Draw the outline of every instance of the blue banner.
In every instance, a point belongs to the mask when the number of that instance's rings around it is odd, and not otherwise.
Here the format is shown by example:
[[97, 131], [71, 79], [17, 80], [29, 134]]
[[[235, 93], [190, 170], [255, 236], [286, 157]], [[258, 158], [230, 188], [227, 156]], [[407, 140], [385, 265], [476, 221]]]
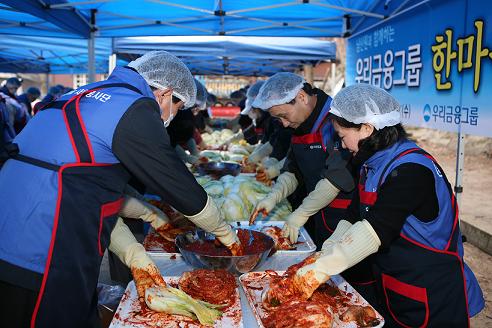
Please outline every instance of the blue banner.
[[454, 132], [461, 126], [461, 131], [468, 134], [492, 137], [492, 1], [468, 0], [430, 0], [407, 10], [349, 38], [347, 48], [346, 77], [347, 85], [358, 83], [369, 83], [383, 88], [388, 91], [400, 102], [403, 123], [407, 125], [419, 126]]

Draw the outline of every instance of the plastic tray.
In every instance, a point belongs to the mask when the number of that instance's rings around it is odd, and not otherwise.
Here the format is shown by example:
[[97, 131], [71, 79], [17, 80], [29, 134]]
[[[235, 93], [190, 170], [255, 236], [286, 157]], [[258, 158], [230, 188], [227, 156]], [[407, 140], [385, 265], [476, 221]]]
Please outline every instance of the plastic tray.
[[[256, 319], [257, 323], [260, 328], [265, 328], [262, 322], [262, 318], [266, 318], [267, 314], [262, 305], [261, 296], [264, 289], [268, 284], [269, 281], [267, 272], [250, 272], [244, 274], [239, 277], [240, 284], [244, 291], [249, 304]], [[336, 287], [344, 292], [352, 294], [351, 299], [348, 305], [357, 305], [370, 306], [368, 302], [344, 279], [341, 276], [337, 275], [332, 277], [327, 283], [332, 286]], [[359, 326], [354, 322], [344, 322], [340, 320], [339, 315], [342, 313], [334, 313], [333, 318], [333, 327], [340, 328], [356, 328]], [[384, 327], [384, 318], [375, 310], [374, 310], [380, 323], [372, 328]], [[275, 271], [279, 274], [282, 274], [286, 271]], [[339, 311], [343, 313], [344, 310]]]
[[[152, 311], [148, 311], [145, 315], [140, 314], [141, 306], [138, 297], [134, 282], [132, 280], [128, 285], [109, 327], [110, 328], [125, 328], [132, 327], [137, 328], [160, 327], [184, 327], [191, 328], [206, 327], [189, 318], [178, 315], [168, 315]], [[235, 303], [224, 312], [220, 320], [216, 321], [214, 327], [218, 328], [220, 327], [243, 328], [243, 323], [239, 289], [236, 289], [236, 298]], [[165, 283], [177, 285], [180, 277], [164, 277]]]
[[[273, 256], [278, 255], [292, 255], [296, 256], [303, 255], [308, 255], [316, 251], [316, 246], [304, 227], [301, 227], [297, 247], [295, 250], [281, 250], [276, 252]], [[147, 253], [153, 257], [172, 256], [175, 258], [183, 256], [179, 253], [173, 253], [165, 252], [164, 249], [160, 248], [153, 243], [148, 242], [153, 237], [152, 234], [157, 234], [152, 228], [145, 238], [144, 243]], [[252, 228], [255, 230], [259, 230], [266, 226], [275, 226], [282, 227], [285, 221], [257, 221], [254, 225], [250, 227], [248, 221], [239, 221], [237, 222], [230, 222], [233, 226], [242, 228]]]
[[[304, 255], [308, 255], [316, 251], [316, 246], [313, 241], [304, 227], [300, 228], [298, 242], [295, 250], [279, 250], [274, 254], [283, 255], [297, 255], [295, 256]], [[249, 227], [249, 221], [240, 221], [232, 223], [235, 227], [248, 228], [252, 228], [255, 230], [260, 230], [266, 226], [276, 226], [282, 228], [285, 222], [286, 221], [256, 221], [254, 225]]]

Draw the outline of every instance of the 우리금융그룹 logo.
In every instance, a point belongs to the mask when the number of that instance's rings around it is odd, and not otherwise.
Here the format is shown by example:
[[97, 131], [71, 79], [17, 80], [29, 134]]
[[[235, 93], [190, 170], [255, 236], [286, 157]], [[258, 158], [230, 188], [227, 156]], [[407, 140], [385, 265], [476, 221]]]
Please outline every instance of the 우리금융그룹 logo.
[[430, 120], [431, 116], [431, 109], [429, 104], [427, 104], [424, 106], [423, 113], [423, 117], [425, 122], [428, 122]]

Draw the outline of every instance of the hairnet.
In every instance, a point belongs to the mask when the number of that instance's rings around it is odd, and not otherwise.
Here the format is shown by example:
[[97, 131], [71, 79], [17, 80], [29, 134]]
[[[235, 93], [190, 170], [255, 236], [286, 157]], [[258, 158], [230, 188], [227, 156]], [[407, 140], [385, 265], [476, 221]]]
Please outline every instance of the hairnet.
[[196, 96], [196, 100], [195, 105], [199, 107], [201, 109], [199, 110], [204, 110], [207, 106], [207, 101], [208, 93], [205, 87], [201, 82], [196, 79], [194, 79], [197, 91]]
[[20, 79], [16, 77], [11, 77], [6, 80], [6, 84], [8, 84], [14, 86], [20, 87], [22, 83], [22, 79]]
[[174, 97], [175, 96], [184, 102], [184, 108], [190, 107], [194, 105], [196, 97], [196, 87], [191, 73], [184, 63], [175, 56], [165, 51], [151, 51], [129, 63], [128, 66], [134, 68], [146, 81], [151, 86], [160, 89], [165, 89], [172, 88]]
[[39, 89], [35, 87], [29, 87], [26, 91], [26, 93], [32, 95], [36, 97], [39, 97], [41, 93]]
[[367, 123], [372, 125], [378, 130], [388, 126], [393, 126], [401, 122], [400, 110], [400, 106], [397, 100], [386, 91], [378, 87], [367, 84], [356, 84], [345, 88], [338, 92], [331, 102], [331, 106], [330, 113], [355, 124]]
[[250, 87], [247, 92], [246, 97], [245, 107], [241, 113], [242, 115], [246, 115], [251, 111], [252, 107], [251, 105], [255, 99], [258, 94], [261, 87], [265, 82], [266, 81], [257, 81], [257, 82], [250, 86]]
[[268, 110], [273, 106], [285, 104], [293, 100], [302, 88], [305, 82], [304, 78], [296, 74], [284, 72], [278, 73], [269, 78], [261, 87], [257, 96], [252, 104], [252, 107]]
[[48, 93], [49, 94], [56, 96], [60, 94], [63, 90], [58, 87], [59, 86], [53, 86], [49, 88]]

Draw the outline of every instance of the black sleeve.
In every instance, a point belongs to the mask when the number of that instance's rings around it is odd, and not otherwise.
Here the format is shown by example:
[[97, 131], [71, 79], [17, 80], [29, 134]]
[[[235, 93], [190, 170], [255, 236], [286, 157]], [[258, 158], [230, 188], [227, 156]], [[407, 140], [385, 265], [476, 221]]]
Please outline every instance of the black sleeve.
[[[324, 169], [321, 175], [322, 178], [326, 178], [336, 187], [340, 190], [346, 192], [351, 192], [354, 188], [354, 179], [353, 177], [347, 168], [347, 160], [342, 157], [342, 153], [337, 150], [330, 150], [329, 155], [326, 160]], [[329, 150], [331, 147], [328, 147]]]
[[207, 200], [207, 195], [203, 188], [198, 184], [194, 177], [179, 158], [170, 144], [170, 140], [159, 114], [158, 104], [150, 98], [143, 98], [135, 102], [125, 113], [117, 125], [113, 139], [112, 146], [114, 154], [128, 170], [132, 174], [151, 190], [176, 209], [186, 215], [195, 215], [203, 209]]
[[294, 174], [296, 177], [298, 181], [302, 181], [302, 175], [300, 170], [297, 164], [294, 152], [292, 150], [290, 147], [287, 153], [286, 160], [282, 169], [281, 168], [281, 173], [285, 172], [289, 172]]
[[368, 212], [368, 220], [380, 238], [383, 248], [388, 246], [394, 239], [398, 237], [406, 220], [409, 215], [413, 215], [423, 222], [429, 222], [437, 217], [439, 210], [438, 202], [435, 187], [435, 180], [432, 172], [426, 167], [422, 165], [414, 163], [405, 163], [397, 167], [387, 175], [385, 182], [381, 185], [376, 203]]
[[254, 144], [258, 143], [258, 138], [253, 124], [251, 124], [251, 125], [245, 128], [242, 128], [242, 132], [245, 140], [250, 144]]
[[290, 146], [291, 142], [292, 134], [293, 130], [289, 128], [285, 128], [282, 126], [275, 126], [274, 132], [272, 134], [269, 141], [273, 148], [273, 150], [270, 156], [275, 158], [280, 161], [286, 156]]
[[183, 144], [193, 137], [194, 128], [193, 113], [188, 109], [178, 111], [175, 118], [171, 121], [170, 125], [166, 129], [169, 136], [171, 145], [174, 147], [179, 144]]
[[344, 219], [352, 224], [358, 221], [360, 221], [360, 197], [359, 192], [357, 187], [353, 194], [350, 205], [348, 207], [345, 213], [345, 217]]

